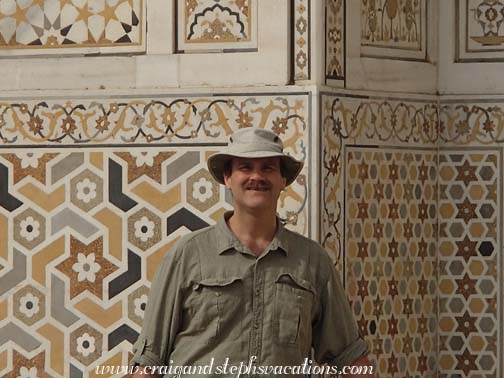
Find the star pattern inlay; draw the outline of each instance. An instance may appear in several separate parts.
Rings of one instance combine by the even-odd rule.
[[[70,290],[70,299],[85,291],[89,291],[99,299],[103,299],[103,283],[104,279],[116,270],[118,267],[103,256],[103,239],[101,236],[87,245],[81,242],[72,236],[70,239],[70,256],[55,267],[69,277],[71,281]]]
[[[347,183],[346,198],[353,214],[346,219],[350,231],[345,235],[352,243],[353,248],[357,247],[348,262],[347,280],[351,282],[350,295],[360,332],[372,347],[371,356],[379,362],[382,375],[389,376],[388,369],[401,371],[400,378],[408,375],[414,378],[421,358],[436,358],[436,329],[430,329],[436,319],[435,304],[437,292],[431,290],[436,279],[436,273],[432,267],[436,265],[436,255],[431,252],[430,245],[436,241],[434,231],[437,226],[436,219],[430,217],[437,205],[436,179],[433,170],[437,169],[434,154],[404,152],[390,153],[357,151],[353,148],[347,155],[348,172],[353,172]],[[397,366],[390,366],[391,347],[393,348]],[[430,341],[417,347],[417,340]],[[408,335],[405,340],[401,337],[406,331]],[[431,371],[434,367],[428,366],[426,371]]]

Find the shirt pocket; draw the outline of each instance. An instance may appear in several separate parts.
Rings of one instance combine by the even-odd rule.
[[[310,282],[305,280],[290,273],[282,273],[277,278],[275,284],[275,316],[274,325],[275,335],[278,343],[282,345],[295,345],[302,346],[307,343],[311,343],[311,316],[315,292]]]
[[[201,333],[206,343],[221,342],[235,340],[242,334],[242,321],[244,308],[243,303],[243,283],[241,277],[227,277],[223,278],[206,278],[201,280],[193,286],[193,320],[195,329]]]

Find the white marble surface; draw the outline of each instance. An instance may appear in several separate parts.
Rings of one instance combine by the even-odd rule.
[[[140,56],[136,57],[136,88],[163,88],[176,87],[179,83],[178,79],[179,69],[179,57],[176,55],[171,55],[162,54],[158,55],[154,55]]]
[[[15,90],[20,89],[24,91],[38,89],[104,89],[131,88],[135,86],[136,60],[131,57],[91,57],[85,58],[67,57],[65,58],[27,58],[7,60],[2,60],[2,71],[15,72],[16,78],[16,87],[9,87],[9,81],[0,80],[0,90]]]
[[[455,63],[456,48],[455,22],[455,0],[439,1],[439,11],[441,15],[439,25],[439,76],[438,85],[440,94],[500,94],[504,93],[504,78],[502,73],[504,68],[504,62],[473,62]]]
[[[147,6],[148,28],[146,44],[146,53],[136,54],[125,54],[120,48],[113,50],[119,54],[112,56],[101,56],[97,54],[89,56],[65,56],[63,49],[60,56],[44,56],[2,59],[2,72],[5,77],[0,82],[0,91],[44,91],[73,89],[78,90],[125,90],[150,88],[219,87],[236,87],[270,85],[286,85],[289,80],[289,56],[290,52],[289,35],[289,0],[263,1],[259,2],[258,17],[258,51],[231,53],[208,53],[174,54],[174,27],[175,17],[173,0],[149,0]]]
[[[147,7],[147,18],[148,24],[147,43],[147,54],[171,54],[174,50],[174,27],[173,22],[175,18],[174,9],[174,0],[148,0]]]
[[[60,56],[14,57],[2,59],[1,64],[3,76],[0,82],[0,91],[21,93],[38,91],[85,90],[107,90],[112,91],[162,89],[206,88],[223,87],[242,91],[245,87],[286,86],[290,80],[290,4],[289,0],[260,1],[258,12],[258,51],[230,53],[206,53],[174,54],[174,0],[149,0],[147,6],[148,28],[146,43],[146,52],[139,55],[127,55],[119,50],[116,56],[65,56],[63,50]],[[346,82],[329,82],[332,86],[361,91],[451,95],[464,94],[487,94],[492,95],[504,93],[503,63],[475,62],[455,63],[455,0],[429,1],[429,21],[428,62],[418,62],[362,57],[360,46],[360,1],[347,2]],[[322,2],[312,0],[311,25],[312,54],[311,59],[311,79],[298,84],[312,84],[323,85],[325,81],[325,45],[324,6]]]
[[[288,0],[280,0],[276,1],[263,1],[258,3],[258,22],[258,52],[220,53],[194,53],[180,54],[180,86],[224,86],[247,85],[282,85],[287,84],[289,77],[289,65],[288,61],[289,51],[288,24],[289,19]]]
[[[434,62],[436,58],[435,27],[434,19],[436,14],[432,6],[429,11],[428,34],[428,62],[409,61],[380,58],[369,58],[361,57],[360,34],[360,1],[347,2],[346,16],[347,34],[346,88],[350,89],[416,93],[436,93],[437,68]]]

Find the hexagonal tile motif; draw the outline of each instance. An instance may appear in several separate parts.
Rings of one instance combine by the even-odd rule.
[[[145,286],[141,286],[133,292],[128,296],[128,317],[140,326],[142,326],[144,317],[145,310],[147,303],[149,291],[149,288]]]
[[[471,151],[467,149],[462,152],[447,151],[440,154],[440,209],[446,209],[452,206],[454,211],[439,211],[440,239],[439,275],[440,325],[440,349],[439,362],[441,376],[457,376],[462,378],[477,377],[497,377],[497,362],[499,358],[496,344],[501,345],[498,320],[502,296],[500,286],[496,285],[498,278],[497,267],[500,263],[500,254],[494,252],[502,248],[496,230],[502,228],[496,192],[501,193],[499,176],[500,168],[498,151]],[[452,170],[456,170],[456,175],[448,174]],[[449,327],[448,323],[456,326]]]
[[[305,121],[309,107],[307,94],[282,96],[266,94],[258,96],[224,96],[215,104],[216,97],[163,97],[158,100],[145,97],[115,101],[109,98],[84,100],[52,99],[32,99],[1,104],[6,112],[0,111],[0,133],[5,140],[4,152],[0,153],[0,184],[3,200],[0,210],[0,282],[0,334],[0,363],[0,377],[14,378],[25,377],[94,377],[96,364],[125,364],[131,357],[131,345],[142,324],[149,284],[158,262],[177,240],[180,234],[216,221],[230,208],[231,196],[214,183],[209,187],[206,182],[211,177],[200,174],[206,167],[206,158],[218,148],[208,145],[226,140],[226,129],[209,125],[195,129],[204,113],[216,119],[222,115],[232,121],[243,112],[252,123],[290,115],[292,125],[285,132],[286,149],[300,157],[306,152],[308,137]],[[295,210],[295,218],[286,217],[292,229],[305,234],[309,232],[307,192],[308,176],[302,174],[285,197],[284,212]],[[0,0],[0,8],[33,3],[39,8],[46,6],[69,8],[70,2],[84,4],[85,0]],[[93,3],[109,3],[112,16],[116,4],[120,10],[129,0],[93,0]],[[268,107],[272,100],[275,104],[266,113],[251,117],[258,107]],[[189,177],[191,190],[187,195]],[[21,135],[22,129],[31,134]],[[84,139],[88,148],[82,148]]]
[[[346,190],[346,279],[347,289],[360,331],[371,347],[371,359],[377,363],[376,375],[381,377],[408,376],[432,377],[436,372],[437,285],[436,280],[436,221],[437,217],[436,194],[437,177],[435,152],[407,152],[399,150],[367,149],[347,147],[346,172],[354,172],[348,175]]]
[[[17,215],[14,219],[14,240],[29,250],[33,249],[45,240],[46,236],[46,220],[42,215],[30,208]]]
[[[75,358],[84,365],[88,366],[102,355],[102,334],[87,324],[85,324],[74,330],[70,335],[70,355]]]
[[[70,183],[70,192],[71,202],[84,211],[89,211],[103,202],[103,181],[100,177],[87,169],[73,178]]]
[[[15,317],[28,325],[32,325],[45,316],[45,295],[31,285],[26,285],[15,293],[13,297],[13,312]]]
[[[206,169],[202,169],[187,179],[187,199],[190,204],[197,209],[202,212],[206,211],[218,203],[220,190],[219,186]]]
[[[128,222],[128,241],[143,251],[147,250],[156,244],[161,240],[161,219],[151,211],[145,208],[144,207],[129,217]]]

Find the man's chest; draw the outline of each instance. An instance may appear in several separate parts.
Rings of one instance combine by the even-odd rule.
[[[211,344],[241,340],[250,340],[267,338],[281,345],[292,346],[311,342],[311,323],[317,313],[318,294],[315,282],[308,267],[301,261],[294,262],[280,252],[258,259],[252,259],[246,256],[231,255],[204,262],[200,268],[200,272],[190,279],[184,293],[183,306],[183,323],[182,335],[197,335],[201,341]]]

